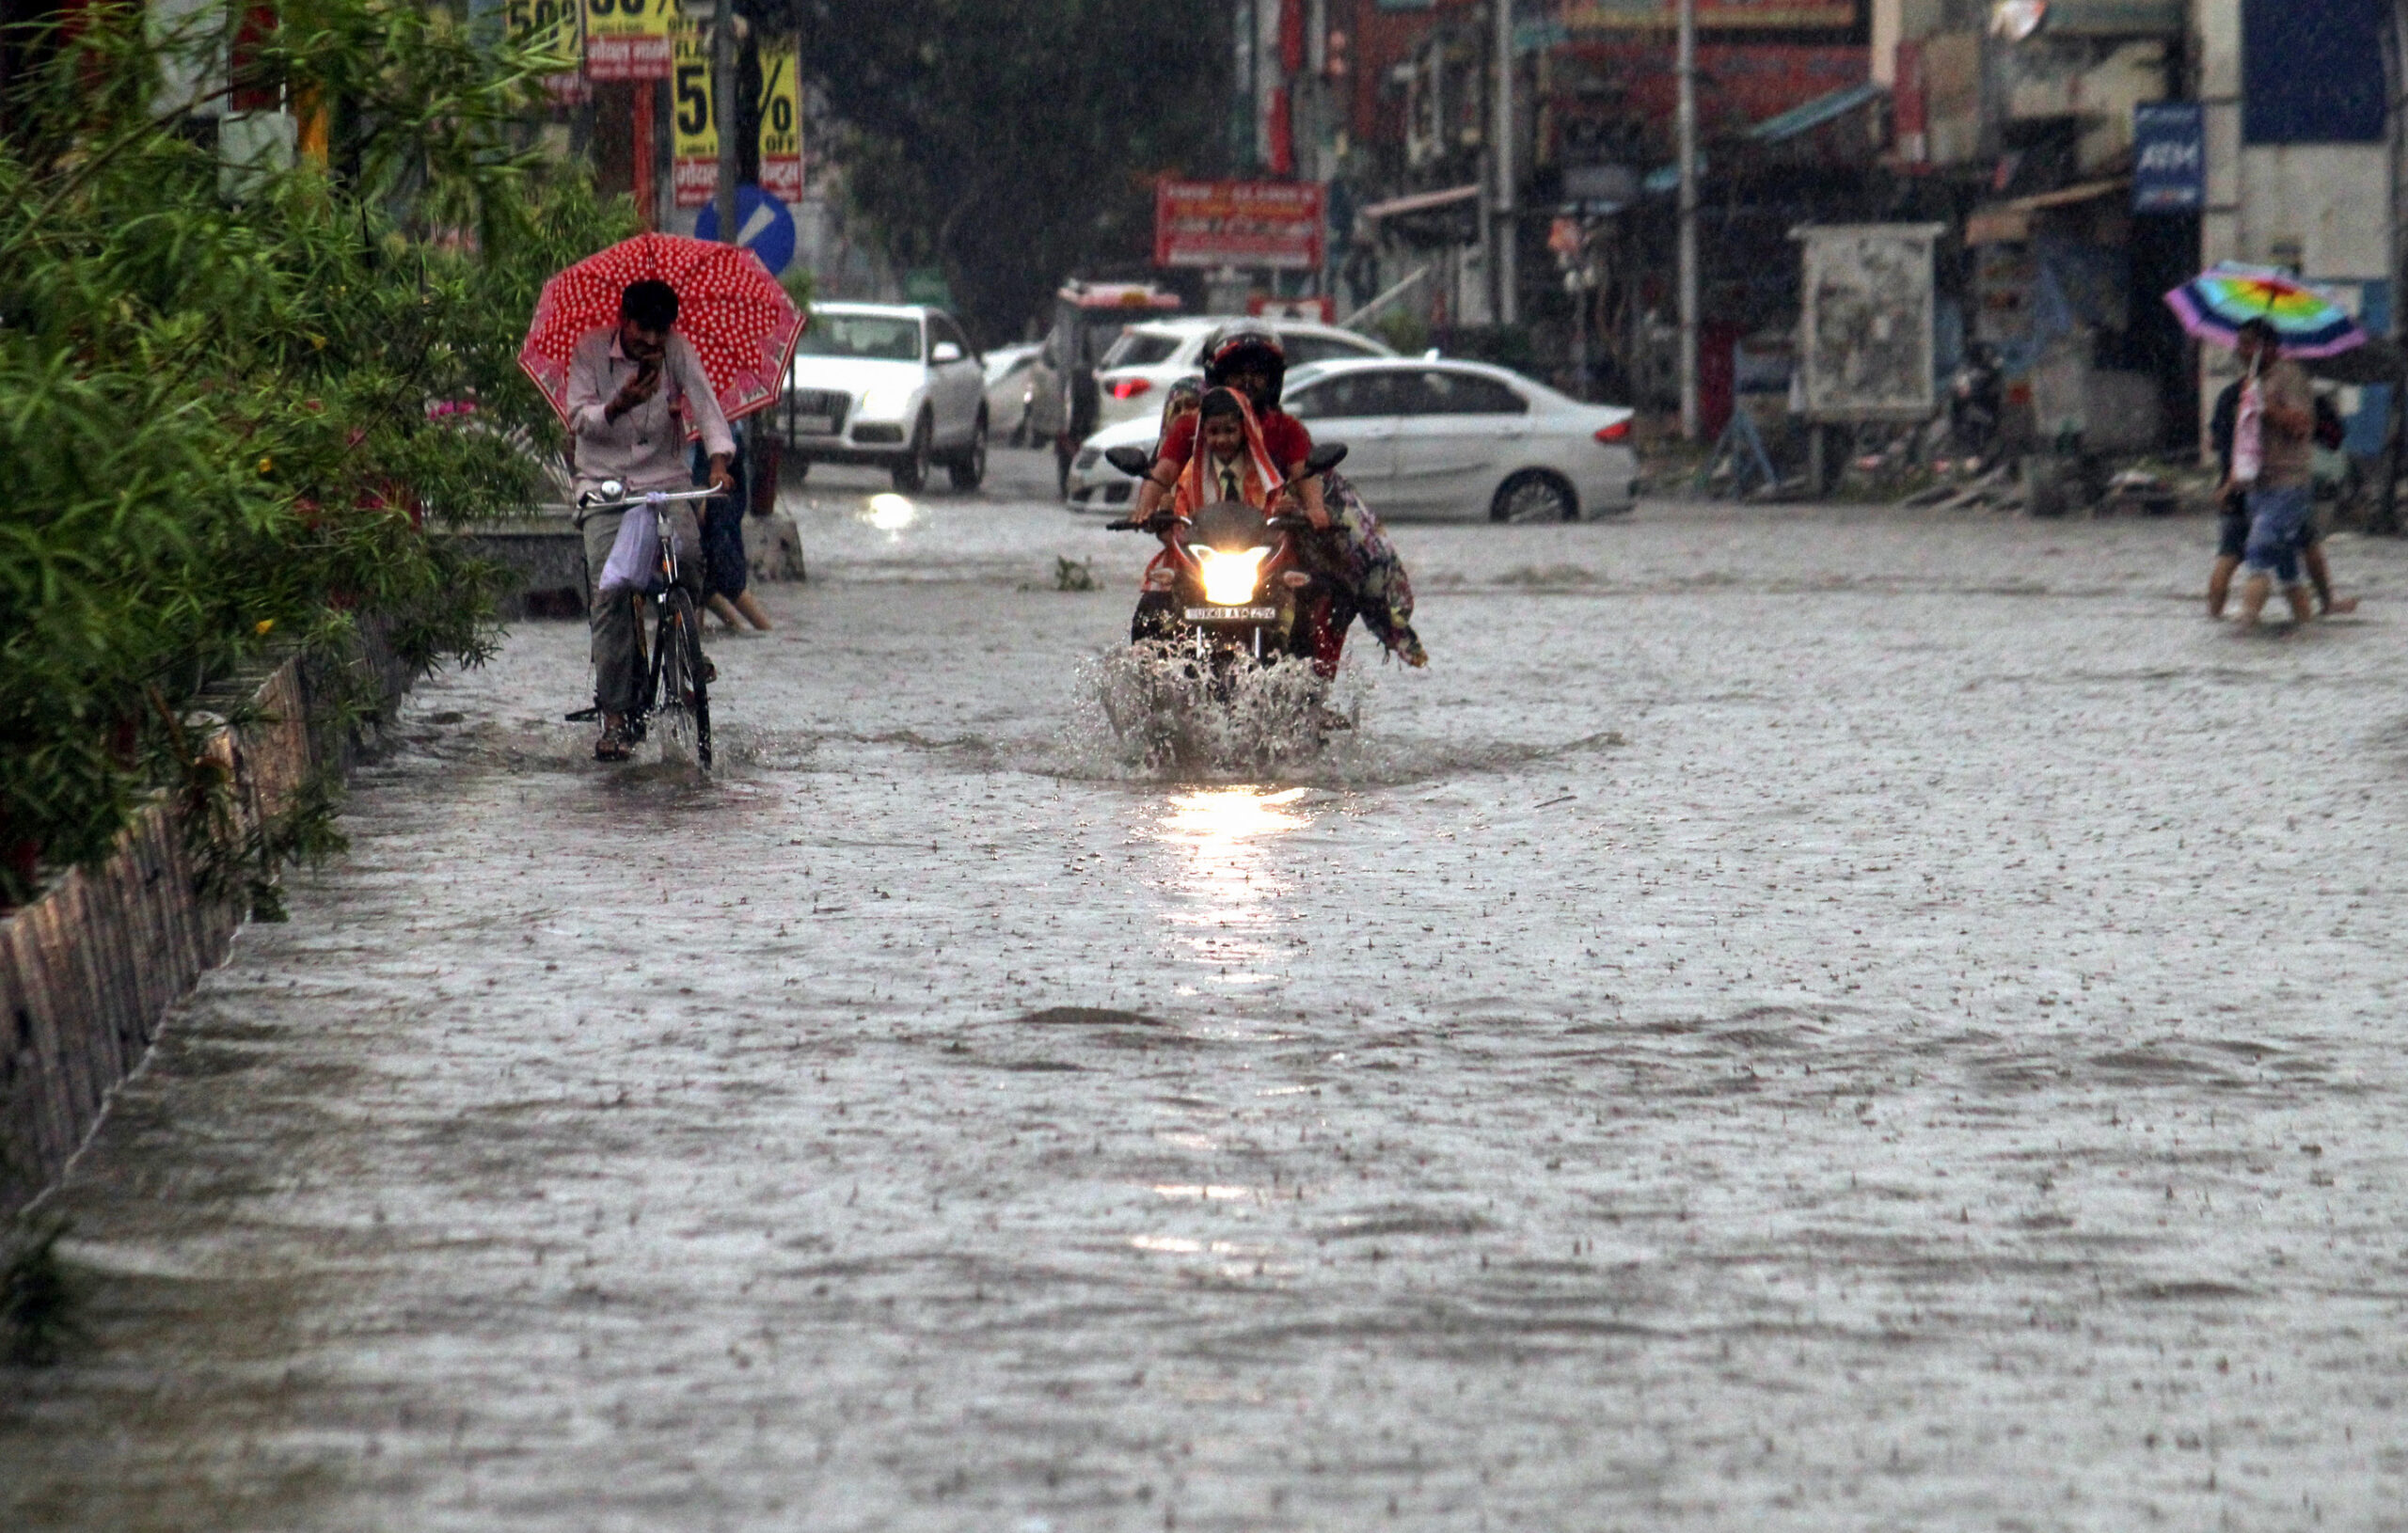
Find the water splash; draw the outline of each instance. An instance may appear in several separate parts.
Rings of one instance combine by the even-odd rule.
[[[1349,667],[1334,683],[1317,675],[1307,661],[1285,656],[1267,667],[1237,663],[1215,672],[1166,643],[1155,642],[1107,651],[1081,668],[1077,683],[1080,720],[1069,745],[1087,764],[1122,774],[1182,781],[1226,780],[1288,772],[1320,763],[1336,741],[1351,739],[1370,689],[1360,673]]]

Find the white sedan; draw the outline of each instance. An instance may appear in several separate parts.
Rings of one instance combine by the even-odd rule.
[[[1568,521],[1628,512],[1636,501],[1640,466],[1628,440],[1635,413],[1626,407],[1586,404],[1505,369],[1465,361],[1365,359],[1325,362],[1290,371],[1282,403],[1322,441],[1345,442],[1351,450],[1341,470],[1374,511],[1386,519],[1480,517],[1495,521]],[[1069,501],[1071,510],[1126,515],[1136,483],[1103,461],[1104,450],[1123,443],[1151,448],[1156,431],[1151,421],[1130,421],[1100,432],[1084,444],[1071,467]]]
[[[1157,419],[1165,389],[1175,381],[1204,371],[1203,344],[1213,333],[1244,320],[1228,315],[1156,319],[1129,325],[1098,362],[1099,429],[1127,420]],[[1337,358],[1394,356],[1392,349],[1375,339],[1330,325],[1292,320],[1253,322],[1270,327],[1279,339],[1291,371],[1306,365]]]

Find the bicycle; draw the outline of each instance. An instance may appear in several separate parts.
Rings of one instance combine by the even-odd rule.
[[[675,538],[668,512],[670,503],[707,500],[722,493],[715,489],[648,493],[628,498],[616,481],[600,485],[602,498],[578,502],[585,512],[644,509],[656,517],[657,561],[650,581],[636,594],[653,608],[652,636],[647,645],[644,623],[637,623],[638,659],[645,679],[637,705],[626,718],[630,744],[646,738],[650,719],[659,716],[671,739],[689,749],[695,762],[707,770],[714,761],[707,687],[715,672],[702,651],[700,620],[689,592],[679,583]],[[590,721],[599,717],[599,705],[566,715],[568,721]]]

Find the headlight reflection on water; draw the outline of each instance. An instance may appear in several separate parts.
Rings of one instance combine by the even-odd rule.
[[[1281,839],[1310,825],[1311,817],[1297,808],[1309,790],[1300,787],[1267,793],[1249,785],[1189,790],[1174,797],[1156,834],[1165,846],[1188,853],[1178,873],[1179,907],[1171,916],[1192,958],[1211,966],[1216,986],[1255,986],[1275,978],[1267,970],[1279,955],[1252,934],[1269,924],[1268,906],[1286,885],[1275,855]]]
[[[875,495],[869,498],[862,518],[874,528],[891,533],[898,533],[915,524],[921,515],[915,501],[903,495],[889,492]]]

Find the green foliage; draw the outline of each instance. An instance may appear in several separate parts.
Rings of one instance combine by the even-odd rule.
[[[1429,325],[1409,308],[1399,307],[1390,309],[1373,322],[1372,328],[1377,337],[1402,356],[1418,356],[1428,349],[1431,343]]]
[[[1225,6],[1169,7],[1126,0],[764,0],[773,24],[800,26],[805,63],[849,131],[839,146],[849,198],[879,229],[898,266],[942,265],[965,315],[989,341],[1013,337],[1066,275],[1110,266],[1142,267],[1150,250],[1153,180],[1161,173],[1212,174],[1225,155],[1229,12]]]
[[[301,99],[328,103],[330,163],[248,177],[230,205],[217,154],[182,111],[162,110],[164,67],[187,40],[148,36],[139,7],[93,5],[71,33],[19,29],[34,61],[0,109],[0,906],[28,897],[37,868],[104,856],[135,800],[152,787],[184,787],[198,750],[179,722],[207,687],[290,640],[334,654],[359,615],[376,616],[412,664],[479,660],[490,645],[492,577],[420,526],[511,514],[533,498],[557,428],[514,357],[544,276],[633,229],[631,212],[538,169],[511,145],[554,60],[478,41],[445,10],[390,0],[290,0],[264,65]],[[473,400],[474,412],[430,414],[431,403]]]

